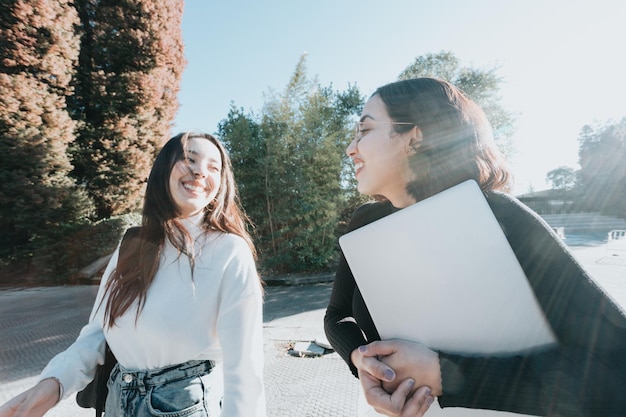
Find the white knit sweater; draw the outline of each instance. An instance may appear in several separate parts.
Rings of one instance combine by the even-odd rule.
[[[116,321],[116,326],[103,330],[104,304],[98,309],[106,281],[117,264],[119,245],[105,271],[89,322],[81,331],[76,341],[66,350],[53,358],[43,371],[39,379],[54,377],[61,381],[64,398],[84,388],[94,376],[96,365],[103,362],[105,337],[120,364],[128,369],[143,370],[159,368],[192,360],[214,360],[223,366],[224,384],[223,417],[248,416],[266,416],[263,382],[262,292],[253,257],[245,241],[238,236],[215,232],[205,233],[196,224],[200,218],[185,220],[185,225],[196,240],[196,256],[193,280],[189,260],[185,255],[180,256],[169,242],[165,245],[158,272],[147,293],[146,303],[136,323],[134,305]]]

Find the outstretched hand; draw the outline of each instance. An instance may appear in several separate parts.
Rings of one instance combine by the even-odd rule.
[[[393,417],[420,417],[424,415],[434,400],[429,386],[421,386],[417,389],[414,378],[404,378],[398,377],[392,368],[378,359],[377,355],[370,355],[373,351],[368,349],[372,344],[358,348],[352,352],[351,358],[358,371],[360,381],[367,402],[379,413]],[[395,389],[389,390],[384,388],[382,384],[393,384]]]
[[[55,405],[59,400],[59,394],[60,390],[59,383],[53,379],[46,379],[41,381],[35,386],[13,398],[0,407],[0,417],[41,417]]]

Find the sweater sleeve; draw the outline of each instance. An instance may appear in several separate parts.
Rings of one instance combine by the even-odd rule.
[[[622,416],[626,407],[626,359],[626,319],[623,312],[589,276],[573,257],[567,248],[540,218],[512,197],[500,193],[490,194],[488,200],[509,241],[558,340],[557,346],[542,351],[507,357],[473,357],[439,352],[444,392],[438,402],[444,407],[451,406],[503,410],[535,415],[600,416]]]
[[[357,368],[351,363],[350,355],[353,350],[366,343],[364,336],[354,319],[352,311],[352,299],[356,285],[353,278],[346,261],[342,254],[340,260],[336,273],[332,291],[324,319],[324,329],[329,342],[337,352],[348,365],[352,373],[357,377]]]
[[[97,365],[104,363],[105,341],[102,326],[102,320],[104,305],[100,306],[107,280],[117,264],[119,245],[106,267],[90,317],[89,321],[81,330],[76,340],[64,351],[53,357],[39,376],[39,380],[50,378],[58,379],[62,387],[63,399],[67,398],[74,393],[80,391],[94,378]]]
[[[225,268],[220,293],[219,309],[216,328],[223,354],[224,372],[224,398],[221,417],[235,417],[239,416],[262,417],[266,416],[266,409],[263,379],[264,356],[263,352],[262,289],[251,252],[243,240],[237,240]]]
[[[352,351],[362,345],[367,343],[362,327],[367,325],[364,320],[357,325],[355,314],[354,296],[358,289],[353,275],[343,254],[341,253],[328,306],[324,318],[324,327],[327,338],[335,350],[348,365],[354,376],[358,376],[356,367],[352,363],[350,357]],[[348,225],[347,233],[385,216],[391,212],[391,205],[387,203],[368,203],[358,208]],[[367,327],[364,333],[377,334],[375,329]],[[367,311],[362,314],[369,314]]]

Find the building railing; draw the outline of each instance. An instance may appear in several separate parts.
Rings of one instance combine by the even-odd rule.
[[[626,230],[612,230],[608,232],[607,251],[609,255],[618,256],[626,256]]]

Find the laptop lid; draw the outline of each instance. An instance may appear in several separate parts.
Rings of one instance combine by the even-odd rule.
[[[508,242],[477,183],[469,180],[422,201],[342,236],[338,240],[379,333],[382,339],[400,338],[422,343],[433,349],[450,352],[491,354],[523,351],[552,344],[556,339]]]

